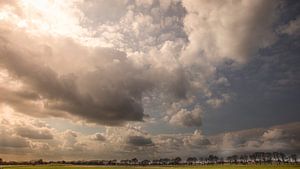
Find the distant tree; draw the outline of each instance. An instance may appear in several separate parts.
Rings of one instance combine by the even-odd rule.
[[[198,161],[201,163],[205,162],[204,161],[204,158],[203,157],[199,157]]]
[[[208,158],[209,163],[217,163],[218,159],[218,157],[214,155],[209,155]]]
[[[222,157],[221,156],[218,163],[224,164],[224,158]]]
[[[291,160],[295,162],[296,164],[297,162],[297,155],[296,154],[292,154],[291,156]]]
[[[195,157],[188,157],[186,161],[188,164],[195,164],[197,162],[197,158]]]
[[[263,159],[263,154],[260,152],[256,152],[253,154],[255,158],[255,162],[259,162],[261,165],[261,163]]]
[[[138,164],[138,159],[137,158],[133,158],[131,161],[132,164]]]
[[[279,155],[279,153],[277,152],[273,152],[272,154],[274,161],[279,162],[280,162]]]
[[[251,155],[250,153],[249,158],[251,162],[255,162],[255,157],[252,153]]]
[[[265,153],[265,162],[271,163],[272,161],[272,153]]]
[[[237,155],[233,155],[232,157],[232,161],[235,163],[237,163],[238,157]]]
[[[279,152],[279,156],[282,162],[285,163],[286,154],[285,156],[285,154],[281,152],[280,154]]]
[[[146,159],[146,160],[141,161],[141,164],[144,165],[149,165],[150,163],[150,161]]]
[[[228,156],[227,159],[228,162],[231,163],[232,163],[232,157],[230,156]]]
[[[164,165],[166,165],[170,164],[171,160],[168,158],[162,158],[161,160],[160,158],[160,163]]]
[[[246,164],[248,161],[248,155],[244,154],[242,155],[240,155],[240,162],[244,164]]]
[[[181,164],[179,163],[183,160],[179,157],[176,157],[174,160],[175,165],[176,164]]]

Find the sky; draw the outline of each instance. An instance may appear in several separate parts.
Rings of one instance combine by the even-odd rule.
[[[296,0],[122,0],[72,0],[68,1],[52,0],[0,0],[0,158],[7,160],[30,160],[34,159],[55,160],[128,159],[136,157],[140,159],[149,159],[200,156],[211,154],[222,156],[260,151],[280,151],[290,153],[300,153],[300,40],[300,3]]]

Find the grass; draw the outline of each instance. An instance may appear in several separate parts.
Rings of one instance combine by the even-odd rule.
[[[0,167],[0,169],[174,169],[224,169],[300,169],[300,165],[218,165],[198,166],[144,166],[146,167],[140,166],[86,166],[66,165],[42,165],[40,166],[4,166]]]

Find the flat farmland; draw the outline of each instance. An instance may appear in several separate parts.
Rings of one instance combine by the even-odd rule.
[[[300,169],[300,165],[219,165],[189,166],[93,166],[63,165],[38,165],[34,166],[1,166],[0,169],[88,169],[138,169],[186,169]]]

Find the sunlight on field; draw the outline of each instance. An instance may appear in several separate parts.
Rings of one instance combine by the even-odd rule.
[[[86,169],[84,168],[93,169],[107,169],[105,168],[114,169],[164,169],[168,169],[172,168],[181,169],[200,169],[204,168],[211,169],[300,169],[300,165],[245,165],[220,165],[200,166],[144,166],[146,167],[138,166],[139,167],[131,166],[74,166],[58,166],[46,165],[44,166],[4,166],[0,167],[0,169]]]

